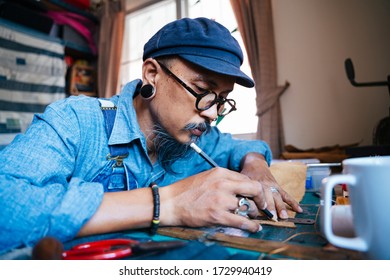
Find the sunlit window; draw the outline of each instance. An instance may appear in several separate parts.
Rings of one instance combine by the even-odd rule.
[[[125,21],[125,27],[120,76],[120,83],[121,87],[130,81],[141,77],[142,58],[144,45],[154,33],[166,24],[176,19],[176,0],[168,0],[166,1],[161,1],[158,3],[136,11],[127,15]]]
[[[176,0],[168,0],[166,1],[160,1],[156,4],[138,10],[127,15],[126,20],[125,32],[120,81],[122,86],[126,83],[137,78],[141,78],[142,57],[143,47],[147,40],[159,29],[168,22],[177,19]],[[200,17],[206,17],[215,20],[228,28],[240,44],[244,53],[244,62],[242,69],[247,75],[251,76],[251,73],[243,42],[240,33],[237,29],[237,23],[232,10],[229,0],[181,0],[182,6],[185,7],[182,11],[182,17],[186,16],[191,18]],[[228,97],[236,100],[238,110],[229,115],[218,124],[219,129],[224,132],[229,132],[233,134],[252,134],[256,132],[257,128],[257,123],[255,95],[255,90],[236,85],[234,90]]]

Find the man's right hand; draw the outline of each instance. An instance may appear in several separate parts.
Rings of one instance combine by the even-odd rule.
[[[218,167],[192,176],[177,182],[167,187],[160,188],[161,205],[160,220],[162,225],[178,225],[194,227],[221,225],[238,228],[252,232],[257,232],[261,228],[257,222],[252,221],[247,218],[233,213],[238,206],[239,196],[250,197],[260,197],[263,208],[265,208],[265,200],[262,187],[259,182],[251,180],[245,175],[223,168]],[[258,211],[256,206],[253,201],[249,200],[251,204],[251,215],[257,215]]]

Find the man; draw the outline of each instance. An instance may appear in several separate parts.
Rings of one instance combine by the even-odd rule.
[[[106,101],[83,96],[73,97],[49,105],[43,114],[36,115],[31,125],[24,135],[20,135],[0,153],[0,192],[1,206],[0,231],[0,253],[25,246],[32,246],[44,236],[53,236],[64,242],[76,237],[131,229],[149,227],[154,218],[154,229],[158,226],[179,225],[195,227],[203,226],[224,225],[255,232],[261,229],[257,223],[237,213],[239,196],[249,197],[249,216],[255,216],[266,207],[281,218],[286,218],[286,203],[295,211],[302,212],[297,202],[278,186],[268,167],[272,156],[267,144],[261,141],[248,141],[233,139],[230,134],[223,134],[211,123],[219,117],[236,110],[235,100],[228,99],[228,94],[232,91],[235,83],[248,87],[254,87],[252,79],[240,71],[243,57],[240,47],[227,29],[214,21],[203,18],[193,19],[186,18],[166,25],[145,44],[142,71],[142,80],[136,80],[126,85],[120,94]],[[194,142],[221,167],[213,168],[188,146]],[[153,184],[155,189],[144,188]]]

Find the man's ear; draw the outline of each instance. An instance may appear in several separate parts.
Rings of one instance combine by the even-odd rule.
[[[157,67],[156,69],[157,64],[156,60],[152,59],[153,58],[148,58],[148,59],[144,61],[142,69],[143,82],[142,86],[140,90],[140,95],[142,99],[147,100],[153,99],[156,93],[155,86],[155,79],[157,72]]]
[[[157,74],[158,65],[155,59],[151,58],[147,58],[143,63],[142,70],[142,76],[143,84],[149,84],[153,86],[155,86],[155,78]]]

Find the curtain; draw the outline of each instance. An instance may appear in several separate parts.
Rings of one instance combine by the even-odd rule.
[[[257,115],[259,119],[256,137],[267,142],[272,150],[274,158],[278,158],[283,151],[284,143],[283,125],[279,98],[290,85],[287,81],[284,86],[278,86],[277,81],[276,60],[271,0],[230,0],[247,53],[253,77],[255,81]]]
[[[99,38],[98,65],[97,83],[98,87],[98,97],[110,97],[119,91],[118,84],[122,47],[124,29],[125,9],[125,1],[123,0],[112,1],[108,0],[104,0],[99,10],[100,26]]]

